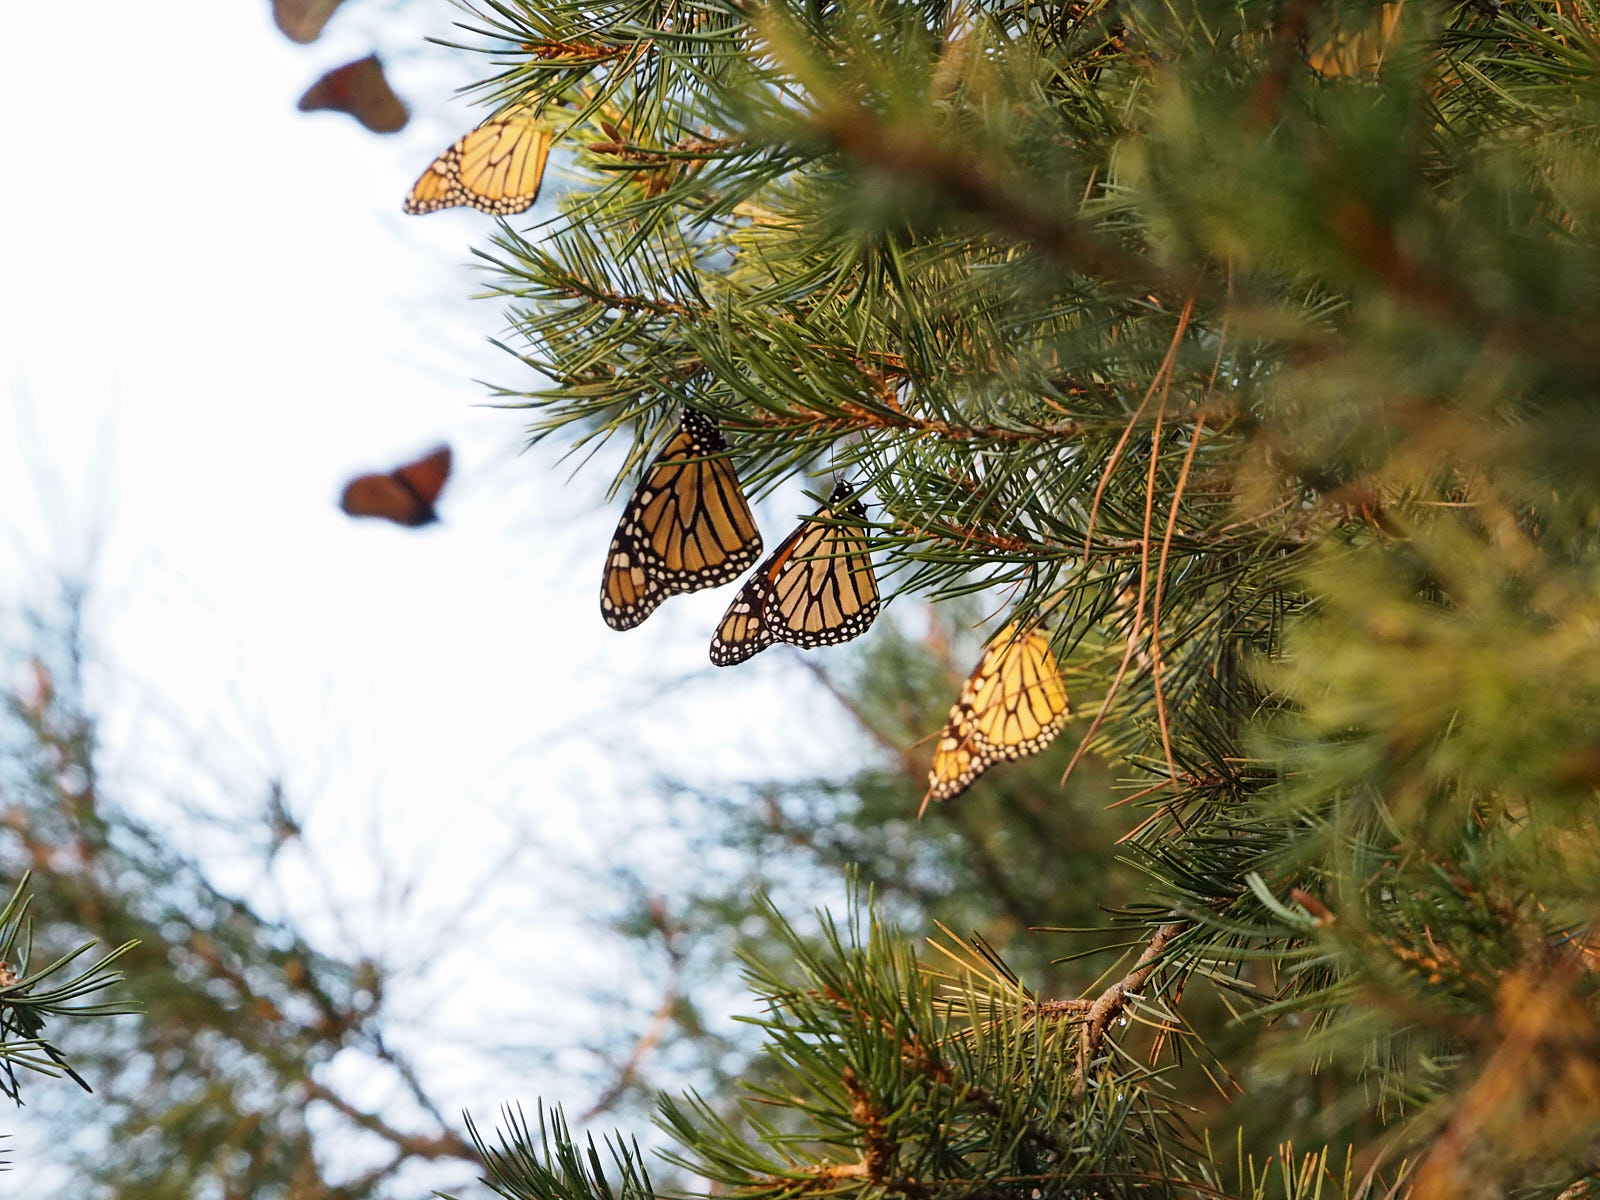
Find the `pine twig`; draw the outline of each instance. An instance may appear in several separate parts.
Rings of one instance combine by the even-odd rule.
[[[1098,995],[1088,1009],[1088,1019],[1083,1026],[1083,1040],[1078,1061],[1078,1086],[1081,1090],[1090,1066],[1106,1037],[1106,1030],[1155,972],[1168,945],[1184,928],[1183,922],[1168,922],[1155,932],[1131,971]]]

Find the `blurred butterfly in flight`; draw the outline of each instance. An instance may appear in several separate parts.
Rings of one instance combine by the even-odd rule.
[[[273,0],[273,13],[276,24],[284,35],[295,42],[308,43],[316,40],[341,0]]]
[[[402,207],[407,214],[425,214],[458,205],[501,216],[519,213],[533,205],[539,193],[552,140],[537,124],[521,119],[490,121],[463,136],[437,158],[414,184]]]
[[[685,406],[678,431],[646,471],[629,500],[610,545],[604,570],[601,595],[601,616],[613,629],[626,630],[641,624],[668,596],[715,587],[735,580],[759,555],[763,544],[716,423],[699,411]]]
[[[1036,627],[1024,635],[1013,622],[998,633],[965,684],[936,745],[927,792],[919,812],[920,817],[930,801],[946,801],[964,792],[983,772],[996,763],[1036,754],[1050,744],[1067,722],[1070,710],[1065,685],[1047,635]]]
[[[777,641],[810,648],[841,643],[857,637],[869,627],[880,609],[880,598],[867,544],[860,530],[866,523],[866,512],[847,482],[839,481],[826,504],[797,528],[751,575],[721,620],[710,647],[710,659],[718,667],[741,663]]]
[[[348,516],[381,518],[403,526],[418,527],[437,521],[434,505],[451,473],[452,453],[448,445],[442,445],[421,458],[403,465],[390,472],[361,475],[351,480],[343,490],[340,507]]]
[[[377,133],[392,133],[403,129],[409,119],[409,112],[389,85],[378,57],[374,54],[329,71],[307,90],[297,104],[300,111],[333,110],[351,115],[368,129]]]

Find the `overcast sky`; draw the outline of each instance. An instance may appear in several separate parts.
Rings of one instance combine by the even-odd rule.
[[[435,954],[468,983],[513,971],[518,1005],[551,1006],[630,964],[591,961],[557,929],[542,929],[509,949],[486,934],[506,913],[478,911],[441,947],[420,947],[414,913],[451,913],[512,833],[578,862],[604,853],[608,813],[650,802],[643,788],[656,765],[734,778],[769,774],[775,757],[805,772],[837,763],[826,733],[835,715],[785,650],[713,674],[705,647],[732,588],[671,601],[637,631],[614,634],[598,618],[598,574],[620,501],[602,503],[615,459],[603,455],[574,480],[557,444],[523,452],[521,415],[489,407],[478,379],[519,384],[518,365],[485,342],[503,327],[495,301],[469,301],[483,280],[465,265],[494,222],[466,209],[406,218],[399,202],[426,162],[484,113],[450,97],[478,68],[473,58],[423,46],[461,14],[443,0],[349,0],[318,44],[296,47],[272,27],[267,0],[190,0],[159,6],[98,3],[67,16],[56,4],[13,5],[0,51],[0,92],[8,157],[0,298],[0,607],[44,600],[57,572],[87,572],[112,779],[160,815],[176,795],[220,809],[255,803],[272,776],[305,814],[309,845],[339,866],[335,882],[364,951]],[[389,467],[443,440],[455,445],[457,466],[436,526],[416,532],[344,518],[335,500],[352,471]],[[378,138],[339,114],[298,114],[295,99],[324,70],[377,48],[416,118],[403,134]],[[492,1063],[454,1072],[446,1109],[560,1093],[560,1063],[543,1078],[496,1079]],[[569,880],[536,848],[511,864],[516,883],[558,889]],[[805,503],[796,484],[761,513],[770,546]],[[290,905],[316,906],[291,863],[280,883]],[[556,184],[523,223],[548,216]],[[400,909],[397,878],[416,884]]]

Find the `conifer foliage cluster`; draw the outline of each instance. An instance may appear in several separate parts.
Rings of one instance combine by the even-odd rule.
[[[548,131],[559,188],[483,250],[510,319],[507,400],[529,407],[536,436],[631,440],[621,479],[634,477],[692,407],[717,421],[751,490],[843,473],[869,502],[871,547],[889,599],[985,593],[997,615],[1047,629],[1075,711],[1065,742],[1110,764],[1127,829],[1104,849],[1142,872],[1144,892],[1111,914],[1127,954],[1085,995],[1039,995],[982,943],[953,933],[917,953],[869,912],[750,968],[771,1070],[741,1098],[666,1102],[658,1118],[705,1195],[1035,1199],[1073,1195],[1478,1197],[1588,1195],[1600,1169],[1600,1024],[1591,925],[1600,907],[1596,789],[1600,784],[1600,8],[1587,0],[1367,3],[1362,0],[922,0],[478,0],[464,42],[487,52],[486,102]],[[492,1185],[517,1200],[661,1195],[636,1147],[579,1142],[557,1112],[542,1110],[484,1138]]]

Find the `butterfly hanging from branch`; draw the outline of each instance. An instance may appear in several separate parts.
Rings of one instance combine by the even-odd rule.
[[[613,629],[628,630],[643,622],[667,597],[731,583],[760,556],[762,542],[720,432],[709,416],[685,406],[678,431],[645,472],[628,501],[611,542],[604,569],[600,601],[602,617]]]
[[[522,119],[490,121],[461,137],[438,157],[417,180],[403,203],[404,212],[417,216],[460,205],[502,217],[524,211],[533,205],[541,188],[552,139],[538,124]]]
[[[1039,753],[1054,740],[1069,719],[1070,707],[1064,683],[1047,635],[1036,626],[1024,634],[1014,622],[998,632],[962,689],[937,742],[929,777],[929,786],[918,815],[922,815],[931,801],[947,801],[963,793],[990,765]]]
[[[719,667],[741,663],[772,644],[783,642],[807,649],[841,643],[861,635],[871,624],[880,609],[880,598],[865,534],[866,512],[847,481],[840,480],[825,505],[807,519],[753,572],[720,621],[710,647],[710,660]]]

